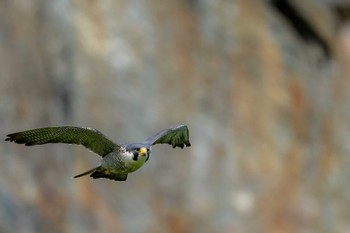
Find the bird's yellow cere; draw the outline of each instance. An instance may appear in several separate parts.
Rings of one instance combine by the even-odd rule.
[[[145,147],[143,147],[139,149],[140,156],[141,155],[146,155],[147,153],[147,148]]]

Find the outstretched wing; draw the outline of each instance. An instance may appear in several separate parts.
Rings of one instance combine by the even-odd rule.
[[[185,125],[181,125],[174,127],[166,129],[165,129],[150,137],[145,140],[145,142],[151,144],[151,145],[160,144],[164,143],[172,145],[173,148],[178,147],[183,148],[185,144],[187,146],[191,146],[189,139],[189,131],[187,126]]]
[[[39,145],[49,143],[62,143],[82,145],[87,148],[94,152],[103,157],[114,150],[119,150],[121,147],[110,140],[100,132],[96,129],[79,127],[63,126],[61,127],[54,127],[40,128],[16,133],[8,134],[5,140],[21,144],[25,144],[27,146]]]

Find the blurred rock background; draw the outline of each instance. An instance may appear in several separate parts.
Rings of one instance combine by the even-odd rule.
[[[93,180],[89,178],[71,179],[72,176],[99,163],[99,158],[80,146],[54,145],[26,147],[5,142],[0,142],[0,232],[153,232],[264,232],[269,233],[310,232],[350,232],[350,168],[350,67],[350,28],[348,23],[350,5],[347,1],[227,0],[152,1],[88,0],[0,0],[0,131],[3,138],[9,133],[32,128],[57,125],[87,126],[97,128],[115,141],[126,142],[138,141],[166,127],[183,123],[189,125],[192,147],[181,150],[163,144],[154,148],[152,159],[142,168],[129,176],[127,182],[115,182],[103,179]]]

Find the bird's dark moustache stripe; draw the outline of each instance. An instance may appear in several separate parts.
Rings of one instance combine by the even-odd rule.
[[[138,159],[139,154],[136,152],[134,153],[133,154],[133,160],[135,161],[139,160]]]

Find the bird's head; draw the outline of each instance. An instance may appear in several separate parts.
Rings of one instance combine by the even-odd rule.
[[[145,162],[150,158],[151,154],[151,150],[150,146],[145,144],[139,143],[131,143],[133,144],[128,144],[126,147],[126,151],[132,154],[133,158],[133,160],[138,161],[139,158],[145,159]]]

